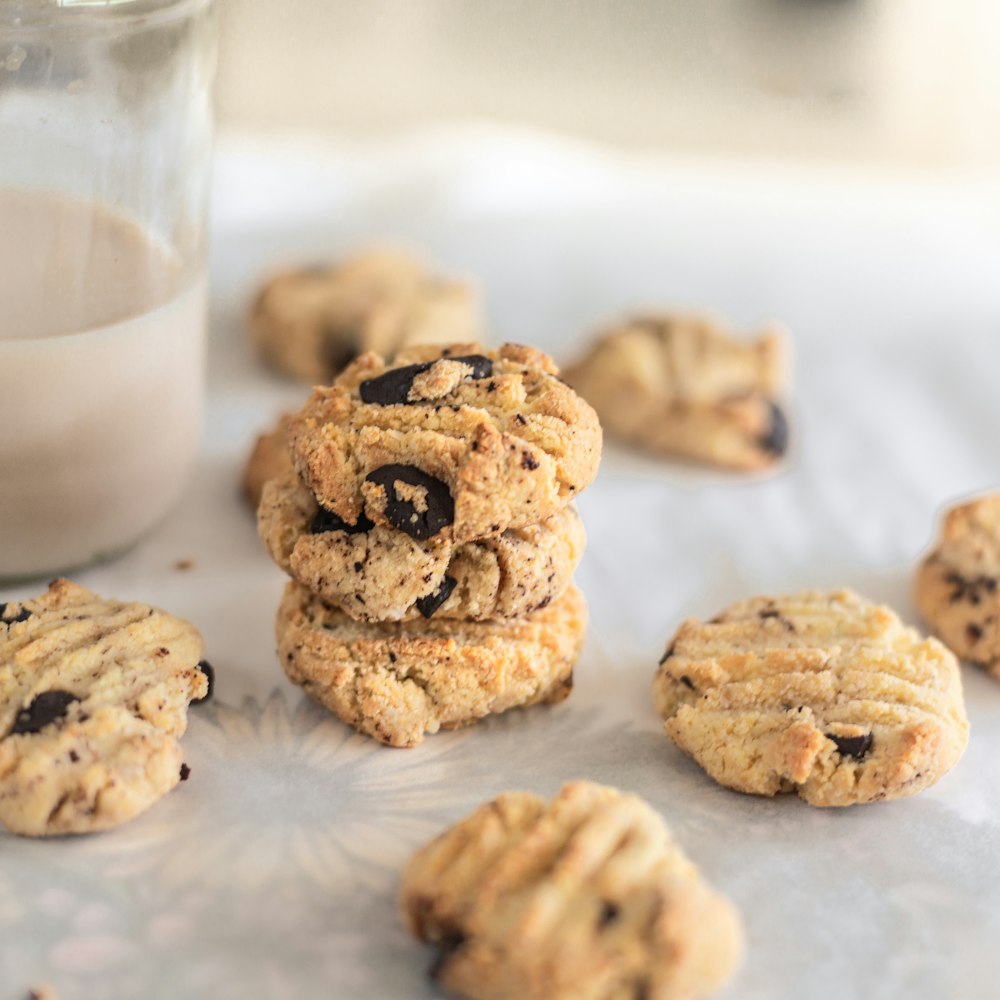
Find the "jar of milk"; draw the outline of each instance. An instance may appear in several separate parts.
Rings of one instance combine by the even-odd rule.
[[[203,392],[206,295],[206,213],[212,129],[211,95],[215,61],[215,17],[211,0],[0,0],[0,580],[54,574],[114,555],[134,543],[167,513],[185,486],[199,443]]]

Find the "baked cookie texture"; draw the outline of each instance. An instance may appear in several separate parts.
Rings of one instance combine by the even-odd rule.
[[[282,569],[316,595],[359,621],[408,620],[419,618],[463,618],[476,621],[521,617],[545,607],[566,590],[585,547],[585,532],[574,505],[569,505],[540,524],[510,529],[500,534],[460,544],[421,541],[388,526],[368,524],[364,530],[349,526],[318,506],[313,496],[293,472],[266,485],[258,514],[259,535],[266,550]]]
[[[543,521],[572,501],[595,477],[601,451],[601,427],[592,408],[556,377],[557,370],[549,357],[533,348],[510,344],[488,351],[475,343],[447,347],[419,346],[402,351],[390,364],[374,353],[362,355],[329,387],[319,387],[291,422],[288,438],[294,466],[320,505],[351,526],[370,521],[391,527],[416,539],[460,543]]]
[[[740,961],[743,941],[742,925],[734,906],[704,882],[658,814],[639,798],[588,782],[573,782],[549,803],[530,793],[506,793],[485,804],[417,852],[404,871],[400,895],[404,919],[415,936],[441,949],[431,973],[446,989],[474,1000],[688,1000],[710,995],[730,977]]]
[[[90,832],[112,828],[143,812],[186,776],[178,740],[186,729],[188,703],[206,697],[210,678],[200,666],[204,641],[192,625],[148,605],[104,599],[65,579],[58,579],[37,599],[0,605],[0,821],[13,833],[35,836]]]
[[[915,598],[921,616],[933,632],[962,659],[980,666],[995,678],[1000,679],[1000,494],[992,494],[954,507],[945,515],[941,536],[935,549],[923,561],[916,575]]]
[[[286,433],[292,414],[287,412],[280,417],[275,427],[257,437],[244,470],[242,483],[244,495],[249,504],[255,512],[260,505],[264,485],[271,480],[292,474],[293,468],[288,450]]]
[[[957,660],[940,642],[902,624],[892,609],[870,603],[849,590],[829,592],[807,591],[789,597],[757,597],[736,603],[705,624],[692,618],[682,623],[662,658],[653,686],[654,701],[670,738],[723,786],[762,796],[792,791],[815,806],[842,806],[904,797],[933,785],[958,761],[968,741],[968,727]]]
[[[296,582],[287,584],[277,615],[276,626],[279,659],[289,679],[344,722],[383,743],[398,747],[415,746],[426,734],[460,726],[515,707],[540,703],[555,704],[568,696],[572,686],[572,672],[582,644],[586,623],[586,605],[580,592],[572,585],[557,601],[525,618],[481,623],[439,618],[364,624],[331,607]]]
[[[628,319],[601,335],[585,357],[564,372],[565,380],[594,406],[607,433],[656,453],[680,456],[720,466],[750,471],[770,466],[786,452],[789,426],[779,399],[784,379],[784,337],[776,330],[767,330],[755,342],[735,340],[721,325],[704,316],[651,315]]]
[[[309,382],[329,382],[355,357],[369,350],[390,356],[406,344],[478,340],[483,336],[478,293],[469,283],[449,280],[430,273],[422,262],[404,253],[387,249],[368,250],[333,266],[303,267],[278,274],[264,284],[251,306],[249,321],[251,336],[265,362],[287,375]]]

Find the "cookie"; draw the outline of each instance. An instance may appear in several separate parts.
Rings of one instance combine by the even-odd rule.
[[[476,1000],[688,1000],[709,996],[729,978],[740,960],[743,938],[741,922],[731,903],[705,883],[658,814],[640,798],[589,782],[573,782],[549,803],[530,793],[506,793],[485,804],[417,852],[404,871],[400,895],[404,919],[415,936],[441,949],[430,974],[451,992]]]
[[[1000,494],[993,494],[954,507],[945,516],[941,537],[936,548],[921,564],[916,577],[915,598],[921,615],[932,631],[961,658],[982,667],[993,676],[1000,679]]]
[[[754,342],[737,341],[710,319],[699,317],[662,315],[632,318],[603,334],[585,357],[564,373],[565,380],[596,408],[607,433],[656,453],[680,456],[720,466],[746,470],[767,468],[785,453],[788,442],[788,423],[778,399],[783,377],[783,341],[776,331],[767,332]]]
[[[243,473],[242,483],[244,495],[249,504],[255,512],[260,505],[264,485],[270,480],[291,474],[293,469],[287,445],[286,434],[291,417],[290,412],[282,415],[274,428],[258,436],[252,449]]]
[[[0,821],[13,833],[34,836],[91,832],[115,827],[141,813],[188,776],[178,741],[186,728],[188,703],[208,695],[209,678],[200,666],[203,640],[194,626],[148,605],[106,600],[69,581],[59,578],[37,599],[0,605]]]
[[[251,308],[249,324],[252,337],[263,359],[273,368],[307,382],[329,382],[355,357],[371,349],[389,357],[406,344],[476,340],[483,336],[478,295],[469,284],[446,280],[429,273],[420,261],[397,251],[372,249],[334,266],[305,267],[277,274],[261,288]]]
[[[479,620],[520,617],[545,607],[564,592],[582,555],[586,539],[581,521],[572,503],[540,524],[507,530],[501,534],[457,545],[416,540],[403,532],[366,522],[352,527],[322,509],[294,473],[267,484],[258,515],[259,533],[265,548],[279,566],[320,598],[360,621],[405,620],[434,617]]]
[[[935,639],[926,639],[902,623],[891,609],[868,602],[848,590],[825,593],[809,590],[789,597],[756,597],[733,605],[705,624],[691,618],[683,623],[666,650],[654,682],[654,700],[671,739],[723,786],[761,796],[793,791],[815,806],[840,806],[904,797],[935,784],[959,759],[969,738],[958,665],[952,653]]]
[[[361,356],[329,387],[319,387],[291,423],[288,436],[294,466],[320,505],[351,526],[370,522],[391,527],[417,540],[460,543],[543,521],[572,501],[595,477],[601,451],[601,429],[593,409],[557,378],[551,358],[533,348],[510,344],[489,352],[474,343],[443,348],[424,346],[407,349],[389,365],[374,353]]]
[[[461,726],[518,706],[562,701],[571,692],[573,667],[581,648],[586,624],[586,607],[581,593],[572,585],[557,601],[525,618],[483,623],[434,618],[402,622],[360,623],[327,605],[296,582],[287,584],[278,612],[276,626],[279,659],[288,677],[337,717],[380,742],[399,747],[420,744],[425,733]]]

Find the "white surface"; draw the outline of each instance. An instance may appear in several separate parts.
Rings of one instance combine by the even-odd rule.
[[[144,816],[114,833],[36,843],[0,834],[0,999],[19,999],[30,985],[51,982],[61,1000],[166,997],[430,999],[430,952],[409,939],[395,913],[397,873],[414,846],[505,787],[552,793],[567,779],[586,777],[638,791],[662,811],[709,878],[739,903],[750,935],[746,964],[724,995],[732,1000],[995,997],[1000,933],[1000,685],[965,670],[972,741],[959,766],[930,792],[896,803],[821,812],[791,798],[760,800],[719,789],[664,739],[648,693],[656,661],[678,621],[752,593],[846,584],[912,617],[910,574],[942,504],[999,481],[1000,247],[995,204],[913,184],[645,165],[540,141],[477,135],[353,151],[223,145],[218,167],[209,420],[200,468],[179,509],[146,542],[119,562],[78,575],[98,592],[154,602],[199,624],[219,676],[214,703],[193,710],[184,749],[192,778]],[[261,371],[244,345],[241,316],[258,276],[280,260],[327,256],[386,233],[414,242],[447,265],[481,276],[496,336],[538,343],[566,359],[575,338],[621,309],[645,303],[711,305],[740,325],[780,316],[796,336],[795,453],[777,476],[749,479],[650,461],[609,446],[598,481],[579,501],[591,540],[578,578],[592,605],[592,626],[573,695],[562,707],[515,712],[402,752],[380,747],[331,719],[284,679],[273,655],[272,621],[283,580],[261,551],[236,483],[253,434],[304,392]]]

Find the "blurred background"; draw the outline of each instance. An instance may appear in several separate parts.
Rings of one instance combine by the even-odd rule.
[[[630,148],[699,154],[898,165],[933,171],[988,171],[1000,165],[1000,5],[996,0],[365,0],[223,0],[218,106],[221,129],[292,131],[323,129],[343,135],[368,137],[445,121],[486,120],[532,126]]]

